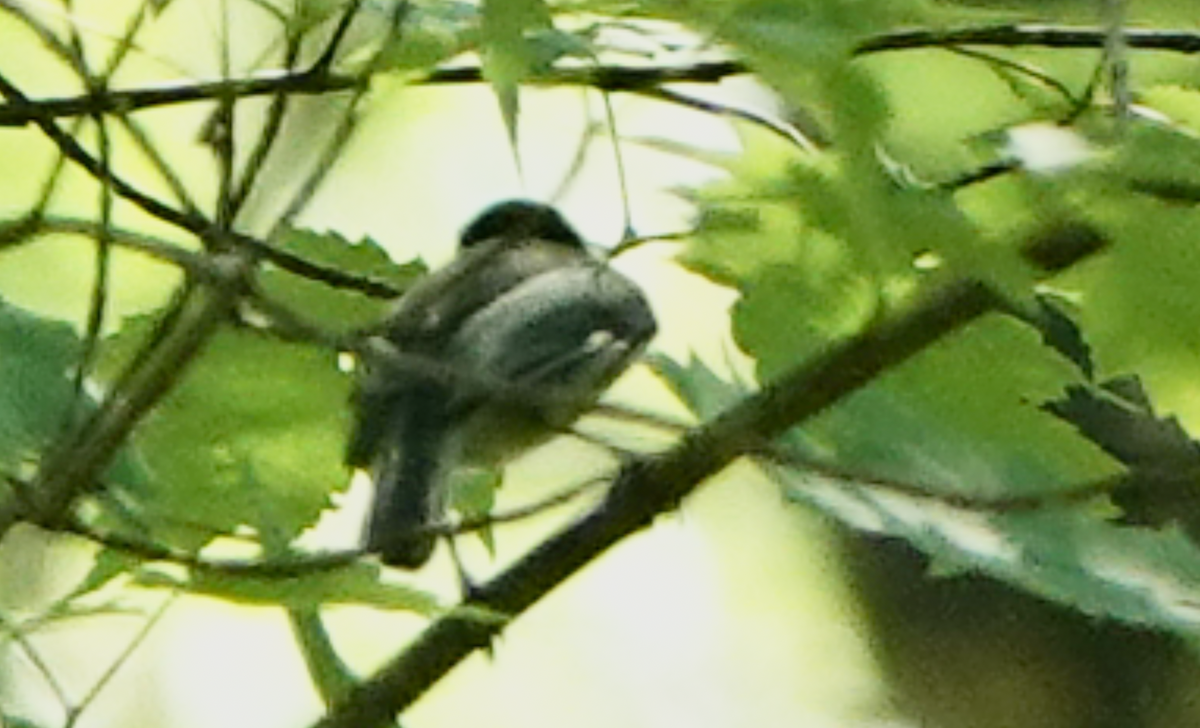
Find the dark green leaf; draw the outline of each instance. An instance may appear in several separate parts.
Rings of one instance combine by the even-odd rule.
[[[74,397],[70,372],[76,364],[81,345],[73,329],[67,324],[42,318],[0,300],[0,466],[11,472],[17,472],[20,465],[36,457],[52,437],[61,434]]]
[[[1072,424],[1086,437],[1121,462],[1132,468],[1149,468],[1183,472],[1200,468],[1200,445],[1193,441],[1174,417],[1158,418],[1149,405],[1149,400],[1136,377],[1130,376],[1092,388],[1076,385],[1067,387],[1065,397],[1048,401],[1042,405],[1043,409]]]
[[[1010,472],[1022,480],[1010,484],[1011,492],[1037,485],[1047,501],[1039,507],[1033,495],[1020,507],[988,506],[1004,494],[985,488],[1004,476],[1003,457],[1028,458],[1027,452],[1013,446],[990,464],[945,456],[946,431],[919,430],[912,403],[902,407],[898,400],[892,402],[892,415],[909,410],[909,418],[889,421],[882,409],[870,414],[859,407],[859,434],[816,427],[787,433],[782,446],[802,462],[818,451],[826,458],[841,440],[853,441],[886,430],[893,440],[878,443],[880,455],[897,450],[893,458],[909,460],[908,485],[903,491],[884,482],[906,482],[904,478],[881,479],[861,450],[844,461],[868,478],[833,477],[772,462],[763,464],[792,500],[817,509],[857,530],[900,537],[930,556],[939,575],[979,571],[1094,615],[1191,634],[1200,626],[1200,551],[1176,530],[1154,531],[1118,525],[1106,519],[1107,512],[1083,505],[1073,508],[1057,507],[1049,483],[1036,481],[1032,462]],[[655,367],[683,385],[673,387],[696,412],[711,416],[713,403],[739,397],[742,388],[696,368],[660,362]],[[958,492],[970,491],[980,502],[978,509],[965,508],[931,492],[927,497],[913,493],[923,477],[929,481],[959,480]],[[879,393],[887,401],[902,394],[894,385]],[[997,420],[1012,413],[992,413]],[[1043,476],[1053,469],[1042,463]]]
[[[680,364],[662,353],[650,353],[645,360],[656,375],[665,382],[678,397],[702,420],[711,419],[731,406],[747,393],[745,388],[724,381],[701,360],[693,355],[686,364]]]
[[[1106,382],[1095,388],[1069,387],[1065,396],[1042,405],[1046,410],[1072,424],[1084,435],[1129,468],[1113,495],[1113,502],[1123,510],[1123,522],[1137,525],[1164,526],[1177,523],[1194,542],[1200,543],[1200,445],[1193,440],[1175,417],[1159,417],[1154,412],[1147,394],[1136,376],[1125,376]]]
[[[956,507],[932,498],[921,498],[773,467],[772,472],[787,488],[791,498],[817,508],[859,529],[900,537],[932,557],[941,575],[982,572],[1091,615],[1190,634],[1200,626],[1200,614],[1194,607],[1200,594],[1200,551],[1178,531],[1154,531],[1115,525],[1082,508],[1068,509],[1049,507],[1004,514]]]
[[[386,309],[386,301],[348,290],[335,288],[316,280],[305,278],[277,269],[271,269],[260,275],[260,282],[264,293],[273,300],[286,306],[305,320],[326,327],[332,332],[347,332],[376,322]],[[319,233],[301,229],[290,229],[280,244],[283,249],[311,262],[326,265],[345,273],[358,275],[369,280],[388,284],[401,292],[427,271],[425,265],[418,261],[397,266],[382,248],[368,238],[353,244],[334,232]]]
[[[1092,353],[1078,324],[1064,313],[1050,296],[1036,293],[1034,315],[1023,319],[1040,332],[1044,343],[1077,366],[1086,379],[1091,379],[1094,375],[1095,366],[1092,360]]]

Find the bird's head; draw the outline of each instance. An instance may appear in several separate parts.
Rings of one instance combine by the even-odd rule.
[[[471,222],[461,233],[460,242],[464,249],[486,241],[501,238],[516,240],[527,240],[534,239],[566,245],[572,247],[584,248],[584,242],[557,210],[548,205],[527,200],[511,200],[498,203],[487,209]]]

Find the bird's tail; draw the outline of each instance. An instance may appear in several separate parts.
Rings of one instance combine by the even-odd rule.
[[[440,496],[437,491],[439,476],[439,440],[429,423],[408,422],[411,430],[383,445],[375,460],[373,475],[376,490],[366,536],[367,551],[378,553],[385,564],[412,569],[419,568],[429,560],[436,543],[436,535],[420,531],[432,524],[440,510]]]

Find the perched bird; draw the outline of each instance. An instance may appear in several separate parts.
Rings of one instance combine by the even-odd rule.
[[[495,467],[564,429],[591,406],[618,375],[636,359],[656,332],[656,322],[643,292],[633,282],[589,254],[581,238],[551,206],[516,199],[489,208],[462,231],[459,255],[450,265],[413,285],[372,333],[386,341],[393,353],[364,357],[355,397],[355,423],[346,458],[349,465],[370,470],[376,489],[366,533],[366,547],[391,565],[417,569],[430,558],[436,537],[422,528],[440,520],[445,509],[447,477],[459,467]]]

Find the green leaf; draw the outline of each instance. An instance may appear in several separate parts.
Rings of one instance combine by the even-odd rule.
[[[1200,471],[1200,445],[1189,437],[1175,417],[1159,418],[1153,411],[1148,397],[1135,375],[1103,383],[1099,387],[1069,386],[1064,397],[1052,399],[1041,406],[1044,410],[1072,424],[1086,437],[1128,467],[1146,467],[1180,471]]]
[[[526,40],[531,68],[540,71],[546,71],[558,61],[567,57],[587,59],[596,59],[596,50],[585,33],[570,32],[553,27],[540,27],[536,24],[526,35]]]
[[[0,466],[13,473],[38,455],[51,438],[61,434],[74,397],[71,374],[80,352],[80,342],[72,327],[62,322],[45,319],[0,300]]]
[[[1114,525],[1083,509],[1043,508],[1026,512],[998,513],[954,507],[934,498],[921,498],[824,478],[812,474],[772,467],[770,472],[784,484],[791,499],[818,508],[858,529],[900,537],[932,557],[942,575],[979,571],[1091,615],[1193,635],[1200,624],[1200,613],[1194,608],[1200,595],[1200,551],[1177,530],[1157,531]]]
[[[431,69],[439,63],[472,49],[479,43],[480,10],[476,5],[448,0],[441,0],[436,3],[419,6],[411,6],[406,15],[403,31],[389,42],[372,61],[378,71],[405,71]],[[370,55],[361,54],[347,62],[350,67],[364,66],[367,58],[375,56],[373,50]]]
[[[37,722],[31,719],[11,714],[6,712],[0,714],[0,726],[4,726],[4,728],[46,728],[46,725]]]
[[[1153,123],[1140,123],[1132,126],[1122,138],[1105,171],[1125,181],[1131,188],[1165,200],[1176,200],[1194,203],[1200,199],[1200,142],[1193,132]]]
[[[518,139],[519,85],[532,71],[538,58],[535,47],[528,42],[527,33],[534,30],[551,28],[549,8],[540,0],[484,0],[481,29],[482,43],[482,73],[485,80],[491,85],[499,103],[511,146],[515,155]]]
[[[216,533],[227,533],[248,525],[266,536],[290,541],[328,506],[330,493],[345,487],[350,475],[342,462],[350,385],[349,376],[338,370],[336,353],[319,348],[279,342],[248,331],[228,330],[217,333],[174,388],[136,430],[133,439],[151,477],[146,488],[127,494],[145,522],[155,527],[154,540],[192,549]],[[144,326],[128,326],[104,344],[114,350],[128,349],[144,341]]]
[[[848,12],[838,3],[786,0],[750,0],[734,3],[719,26],[723,39],[748,55],[749,62],[767,82],[790,99],[811,98],[812,78],[834,66],[845,62],[856,39],[866,28],[858,11]]]
[[[284,305],[305,320],[327,328],[332,332],[348,332],[376,322],[386,310],[387,301],[349,290],[335,288],[323,283],[275,268],[266,270],[259,278],[263,292],[274,301]],[[335,232],[318,233],[310,230],[292,228],[282,237],[281,248],[308,261],[328,266],[341,272],[360,276],[368,280],[387,284],[400,291],[404,290],[428,270],[419,260],[398,266],[379,245],[368,238],[353,244]]]
[[[698,231],[690,240],[682,261],[689,267],[719,283],[735,287],[743,293],[733,310],[733,332],[740,347],[758,359],[761,379],[770,379],[780,366],[787,366],[838,338],[852,333],[871,317],[878,306],[883,269],[866,264],[849,241],[855,233],[854,212],[836,168],[825,160],[812,160],[783,170],[769,169],[762,175],[752,163],[734,169],[735,178],[701,192],[702,214]],[[904,260],[901,274],[911,272],[911,260]]]
[[[1144,196],[1132,195],[1125,189],[1114,189],[1112,177],[1098,175],[1069,186],[1061,182],[1057,194],[1072,201],[1074,208],[1110,242],[1104,257],[1069,275],[1065,287],[1078,302],[1078,319],[1093,349],[1101,371],[1121,372],[1136,371],[1156,401],[1171,408],[1178,405],[1163,399],[1168,394],[1160,389],[1168,382],[1194,382],[1194,373],[1200,365],[1200,328],[1193,323],[1200,318],[1200,299],[1195,295],[1200,279],[1196,240],[1200,238],[1200,210]]]
[[[136,573],[134,583],[147,587],[182,588],[192,593],[215,597],[238,603],[261,605],[284,606],[295,609],[312,609],[326,604],[359,605],[394,611],[408,611],[431,617],[436,616],[444,611],[435,595],[408,585],[380,580],[384,570],[377,563],[358,562],[335,569],[324,569],[297,576],[242,575],[197,569],[184,578],[154,567],[146,567]]]
[[[703,421],[713,418],[734,404],[747,393],[747,388],[723,381],[718,375],[701,360],[693,355],[686,364],[680,364],[664,354],[653,352],[646,356],[646,363],[657,376],[664,381],[677,396]]]
[[[888,387],[876,383],[852,400],[882,389],[873,399],[893,400],[890,413],[858,403],[853,421],[836,433],[827,425],[789,431],[781,445],[801,461],[814,459],[814,454],[837,457],[836,466],[821,471],[864,472],[864,478],[836,477],[771,462],[762,464],[791,500],[819,510],[857,530],[899,537],[930,556],[939,575],[979,571],[1090,614],[1192,634],[1200,624],[1200,551],[1177,530],[1156,531],[1119,525],[1106,520],[1107,512],[1088,505],[1072,508],[1056,507],[1053,492],[1077,482],[1051,477],[1064,466],[1048,460],[1061,441],[1046,443],[1036,463],[1030,461],[1030,446],[1023,449],[996,435],[953,438],[947,431],[959,422],[931,430],[933,419],[917,421],[921,398],[899,401],[903,388],[890,381]],[[692,361],[687,367],[658,361],[655,370],[666,373],[675,390],[696,413],[708,418],[742,393],[742,386],[723,381]],[[940,497],[931,489],[929,497],[915,494],[912,486],[957,481],[956,493],[977,497],[981,504],[1006,495],[1047,496],[1045,505],[1010,509],[967,508]],[[1009,445],[970,472],[970,452],[947,458],[945,440],[952,446],[986,446],[997,439]],[[900,477],[872,465],[889,460],[907,461],[909,470]],[[951,378],[944,398],[971,405]],[[861,440],[879,437],[877,454],[864,457]],[[996,347],[1007,351],[1006,368],[1013,365],[1013,341]],[[996,410],[991,417],[999,423],[1012,416],[1012,411]],[[905,490],[886,486],[887,482],[909,483]],[[969,358],[964,367],[980,364]],[[850,454],[842,442],[855,446]],[[978,391],[985,382],[976,378]]]
[[[495,504],[495,495],[502,483],[502,470],[482,469],[466,469],[451,475],[449,505],[463,517],[471,520],[484,518],[491,514]],[[491,554],[495,554],[494,530],[490,525],[477,531],[477,535]]]
[[[836,256],[845,254],[842,243],[806,225],[800,213],[787,200],[777,201],[759,198],[749,203],[738,199],[745,194],[747,185],[727,184],[704,190],[696,233],[692,236],[679,260],[690,269],[722,285],[739,287],[777,265],[790,265],[800,258],[816,257],[818,266],[834,265]]]
[[[786,102],[798,108],[826,108],[829,93],[840,93],[837,83],[830,80],[849,69],[854,47],[872,33],[883,31],[901,24],[926,22],[931,18],[924,3],[901,0],[861,0],[851,3],[820,0],[742,0],[728,3],[674,2],[666,5],[664,11],[682,17],[692,25],[707,25],[723,41],[733,46],[762,79],[783,96]]]
[[[1200,131],[1200,92],[1177,84],[1168,83],[1139,89],[1139,103],[1151,108],[1168,116],[1172,122],[1186,127],[1194,132]]]
[[[64,601],[74,599],[101,589],[117,577],[130,572],[141,563],[141,559],[117,550],[105,548],[98,552],[90,570]]]
[[[1129,468],[1113,495],[1113,502],[1123,510],[1122,523],[1161,527],[1176,523],[1196,544],[1200,542],[1200,444],[1191,438],[1176,417],[1158,417],[1140,380],[1135,376],[1124,376],[1105,382],[1096,387],[1069,386],[1065,396],[1043,404],[1045,410],[1071,424],[1084,436]]]
[[[819,351],[830,342],[853,334],[869,321],[876,308],[877,294],[871,281],[843,267],[832,267],[827,270],[811,265],[807,266],[780,266],[766,270],[746,285],[732,312],[734,338],[740,348],[757,358],[759,380],[772,381],[778,374]]]
[[[1041,333],[1043,343],[1074,364],[1087,380],[1094,376],[1095,370],[1091,347],[1084,339],[1082,330],[1076,321],[1069,317],[1052,297],[1044,293],[1039,293],[1034,295],[1035,307],[1029,316],[1022,316],[1021,319]]]
[[[989,316],[930,348],[910,362],[890,372],[813,421],[804,431],[823,444],[838,462],[855,469],[949,493],[985,498],[1043,494],[1113,474],[1115,464],[1097,448],[1060,423],[1047,416],[1036,406],[1078,380],[1075,368],[1041,343],[1037,332],[1008,317]]]

